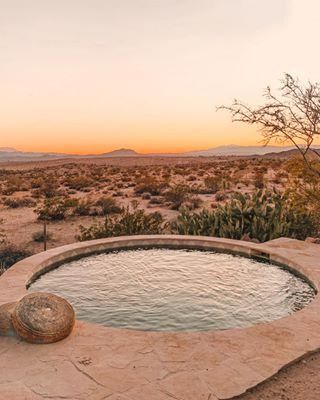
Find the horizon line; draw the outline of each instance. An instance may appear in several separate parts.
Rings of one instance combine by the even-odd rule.
[[[7,152],[32,153],[59,154],[68,155],[72,156],[83,155],[91,156],[113,153],[111,152],[126,151],[130,151],[140,155],[165,154],[181,154],[193,152],[202,152],[214,149],[233,147],[246,148],[261,148],[265,147],[288,148],[294,148],[294,146],[292,145],[266,144],[268,145],[261,144],[251,145],[225,144],[227,145],[221,145],[205,148],[185,150],[186,151],[143,151],[141,152],[134,149],[135,148],[124,147],[112,148],[114,149],[97,152],[87,152],[89,153],[81,152],[61,152],[57,151],[35,150],[21,150],[15,147],[9,146],[0,146],[0,152],[5,152],[7,148]],[[318,144],[314,144],[315,146],[319,146]]]

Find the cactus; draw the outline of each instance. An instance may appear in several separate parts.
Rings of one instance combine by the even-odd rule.
[[[163,218],[160,213],[156,212],[146,214],[144,210],[136,209],[131,212],[128,207],[122,209],[120,215],[108,215],[103,223],[95,224],[87,228],[80,225],[80,233],[76,238],[81,241],[97,239],[107,237],[128,235],[151,234],[158,234],[163,232],[165,225]]]
[[[312,234],[314,230],[311,214],[307,211],[297,210],[291,202],[287,194],[274,191],[259,190],[251,195],[247,194],[235,193],[229,201],[223,205],[219,205],[214,211],[204,210],[198,213],[193,213],[183,208],[177,219],[172,225],[173,232],[181,234],[215,236],[236,239],[241,239],[245,236],[263,242],[284,236],[300,239],[305,239],[305,237]]]

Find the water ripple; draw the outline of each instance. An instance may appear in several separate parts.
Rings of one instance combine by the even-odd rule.
[[[300,309],[312,300],[315,292],[307,283],[285,270],[276,266],[241,257],[207,251],[174,250],[162,249],[143,249],[115,252],[91,256],[65,264],[40,277],[28,290],[50,292],[61,296],[69,300],[76,310],[77,318],[109,326],[133,329],[161,331],[195,331],[243,327],[280,318]]]

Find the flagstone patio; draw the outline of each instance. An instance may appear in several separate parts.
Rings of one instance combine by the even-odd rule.
[[[320,347],[320,330],[319,295],[308,306],[292,315],[269,323],[256,325],[250,328],[194,333],[170,333],[137,331],[111,328],[77,321],[72,334],[61,342],[48,345],[39,345],[23,342],[16,337],[0,337],[0,400],[28,399],[32,400],[43,399],[175,400],[207,400],[230,399],[276,374],[278,370]],[[271,261],[284,264],[306,278],[318,292],[320,280],[320,246],[289,239],[278,239],[261,245],[225,239],[165,235],[161,236],[142,236],[104,239],[90,242],[77,243],[38,254],[20,262],[0,277],[0,304],[18,300],[26,294],[26,286],[40,274],[64,261],[94,253],[117,248],[128,248],[152,246],[215,249],[228,251],[249,256],[260,256],[269,257]]]

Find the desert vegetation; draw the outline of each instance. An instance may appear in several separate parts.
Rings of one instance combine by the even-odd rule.
[[[47,225],[47,244],[49,248],[81,240],[121,235],[170,233],[194,235],[208,235],[263,242],[281,236],[287,236],[300,239],[319,236],[320,218],[320,184],[318,178],[301,157],[293,156],[293,158],[268,157],[226,158],[201,158],[173,160],[169,158],[164,162],[155,158],[148,166],[137,160],[133,166],[124,161],[118,165],[99,162],[67,162],[56,167],[54,163],[34,166],[26,164],[13,168],[8,165],[0,170],[0,211],[2,239],[1,249],[8,249],[0,256],[2,260],[9,249],[27,254],[42,251],[44,242],[43,223]],[[2,265],[8,266],[10,261],[2,261]]]
[[[128,235],[151,234],[161,234],[164,230],[164,220],[162,216],[159,212],[153,212],[148,214],[143,210],[134,209],[132,212],[127,207],[126,209],[122,209],[120,214],[116,216],[108,216],[103,223],[93,225],[87,228],[80,226],[80,234],[77,238],[81,241],[108,237]]]
[[[272,192],[259,190],[251,194],[234,193],[229,201],[212,210],[204,209],[199,212],[191,212],[187,209],[183,209],[177,219],[172,225],[173,231],[179,234],[212,236],[263,242],[284,236],[299,239],[305,239],[307,236],[315,233],[317,228],[314,223],[311,212],[296,207],[290,199],[287,193],[280,193],[275,190]]]

